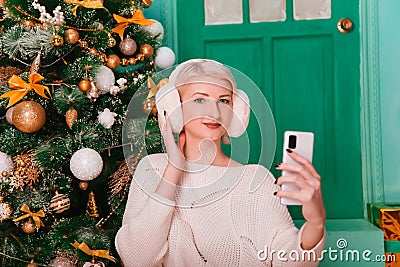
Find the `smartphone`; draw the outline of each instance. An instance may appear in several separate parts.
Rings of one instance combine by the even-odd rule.
[[[290,131],[286,131],[284,134],[283,153],[283,157],[282,162],[287,163],[291,163],[297,165],[301,165],[293,160],[288,154],[287,149],[294,151],[302,156],[306,158],[311,162],[312,162],[313,153],[314,135],[312,132]],[[299,188],[295,184],[291,183],[285,183],[281,185],[281,189],[287,191],[299,191]],[[287,205],[302,205],[300,201],[295,200],[286,198],[281,198],[281,203]],[[293,173],[286,171],[282,171],[283,176],[287,175],[291,175]]]

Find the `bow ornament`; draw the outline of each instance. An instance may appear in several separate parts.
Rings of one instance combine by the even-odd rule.
[[[1,95],[0,98],[10,98],[7,108],[13,105],[24,97],[29,91],[33,89],[36,93],[45,98],[50,98],[43,92],[47,91],[50,96],[50,91],[48,87],[40,84],[37,84],[45,78],[37,73],[32,73],[29,77],[29,83],[27,83],[19,77],[15,75],[12,76],[8,82],[9,86],[12,90]]]
[[[116,260],[113,256],[109,255],[109,250],[94,250],[90,249],[88,245],[85,242],[79,243],[76,239],[74,243],[71,243],[72,246],[82,251],[88,255],[93,257],[95,256],[103,258],[105,258],[114,262],[115,264]]]
[[[145,18],[142,11],[140,10],[136,10],[131,18],[127,18],[114,14],[113,15],[114,19],[117,21],[118,25],[114,28],[113,27],[112,32],[118,33],[122,41],[123,39],[124,32],[127,26],[134,23],[140,25],[145,26],[149,26],[155,23],[151,20],[145,19]]]
[[[40,217],[45,217],[45,214],[43,210],[40,210],[36,212],[35,213],[30,211],[29,207],[25,204],[23,204],[20,210],[26,213],[27,213],[13,220],[15,222],[17,222],[26,218],[31,217],[32,217],[36,225],[36,228],[38,229],[41,227],[39,226],[44,226],[43,222],[41,221]]]
[[[75,5],[71,10],[71,11],[75,17],[76,16],[77,8],[80,6],[87,8],[94,8],[92,9],[100,8],[104,8],[102,0],[64,0],[64,2],[69,3]]]

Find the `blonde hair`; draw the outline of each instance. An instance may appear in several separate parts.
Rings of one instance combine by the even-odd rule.
[[[237,90],[236,89],[236,83],[234,78],[232,74],[229,69],[222,64],[214,61],[206,60],[201,60],[192,62],[179,66],[178,74],[176,72],[175,87],[179,89],[182,86],[190,82],[209,82],[222,85],[222,86],[227,87],[223,84],[219,84],[222,82],[226,82],[229,84],[229,88],[233,91]]]

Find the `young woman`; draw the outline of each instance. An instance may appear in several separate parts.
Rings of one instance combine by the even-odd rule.
[[[276,180],[266,168],[257,164],[242,165],[225,155],[221,148],[221,142],[229,143],[229,137],[239,137],[246,129],[249,118],[249,103],[246,93],[236,88],[236,83],[229,69],[216,61],[197,59],[182,63],[171,74],[168,84],[160,89],[156,97],[160,128],[164,141],[166,153],[146,156],[140,162],[135,171],[121,228],[117,234],[115,242],[117,250],[125,266],[296,266],[317,266],[325,238],[325,211],[321,195],[320,177],[310,162],[294,152],[288,151],[290,156],[302,166],[298,167],[288,163],[276,165],[276,169],[291,171],[294,176],[283,176]],[[301,201],[303,215],[306,221],[300,230],[295,227],[286,207],[280,203],[280,196]],[[285,182],[296,183],[301,192],[280,191],[278,186]],[[179,134],[178,145],[174,139],[174,132]]]

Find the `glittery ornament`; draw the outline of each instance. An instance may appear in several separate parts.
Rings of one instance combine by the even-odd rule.
[[[30,74],[37,73],[38,73],[40,69],[41,59],[41,51],[39,51],[38,54],[35,59],[31,65],[30,70]]]
[[[148,58],[152,56],[154,54],[154,50],[152,46],[149,44],[143,44],[140,49],[140,53],[144,55],[144,57]]]
[[[26,221],[22,226],[22,229],[24,233],[29,234],[31,234],[35,232],[36,228],[36,227],[35,223],[30,220]]]
[[[12,115],[12,121],[17,129],[23,132],[27,133],[31,133],[39,131],[44,125],[46,121],[46,113],[44,109],[41,105],[34,101],[23,101],[15,106]]]
[[[86,78],[82,80],[81,80],[78,85],[79,90],[83,92],[87,92],[91,87],[90,81]]]
[[[152,37],[156,37],[157,42],[158,41],[162,41],[164,37],[164,30],[163,26],[159,21],[152,19],[149,20],[153,21],[153,24],[148,26],[141,26],[143,30],[144,30],[149,33]]]
[[[32,20],[21,20],[21,25],[22,25],[27,28],[33,28],[35,26],[35,22]]]
[[[53,267],[75,267],[76,265],[72,262],[70,258],[61,256],[57,256],[55,259],[50,262],[50,266]]]
[[[58,47],[63,45],[64,44],[64,40],[62,36],[55,34],[51,37],[50,42],[50,44],[55,47]]]
[[[76,121],[78,117],[78,112],[74,109],[73,108],[67,111],[65,116],[66,120],[66,122],[69,128],[72,129],[73,123],[76,122]]]
[[[83,41],[79,40],[79,44],[82,50],[84,50],[88,49],[88,42],[87,41]]]
[[[13,163],[11,157],[7,155],[7,154],[0,151],[0,173],[7,172],[5,173],[10,173],[13,169]]]
[[[79,179],[85,181],[89,181],[95,179],[101,172],[103,168],[103,162],[101,157],[99,153],[93,149],[89,148],[82,148],[74,153],[71,158],[70,163],[70,169],[74,176]]]
[[[13,212],[13,210],[10,203],[8,202],[4,202],[4,199],[1,195],[0,198],[0,222],[4,221],[2,220],[6,220],[10,219]]]
[[[70,44],[75,44],[79,41],[80,35],[79,37],[79,32],[74,29],[67,29],[65,33],[65,41]]]
[[[56,191],[56,195],[51,199],[50,206],[51,210],[52,210],[57,213],[61,213],[64,211],[69,209],[70,207],[70,200],[67,195],[61,194]]]
[[[14,107],[11,107],[7,110],[6,115],[6,119],[9,124],[13,125],[12,119],[12,115]]]
[[[92,190],[89,194],[89,197],[86,210],[86,214],[92,217],[98,218],[99,216],[97,205],[95,199],[95,195]]]
[[[26,185],[33,187],[33,185],[39,181],[39,173],[35,163],[33,160],[33,154],[20,154],[14,158],[14,169],[10,178],[11,182],[10,183],[13,187],[17,189],[21,188]]]
[[[120,59],[117,55],[113,54],[112,54],[108,56],[106,66],[112,69],[113,69],[117,68],[120,64]]]
[[[128,37],[129,38],[126,38],[122,41],[120,42],[119,46],[120,50],[123,54],[128,56],[132,55],[136,52],[137,46],[136,42],[133,39]]]
[[[105,66],[100,66],[102,67],[98,68],[95,79],[96,85],[98,89],[99,89],[101,94],[109,92],[111,87],[115,84],[115,76],[113,71],[109,68]]]
[[[99,53],[97,49],[95,48],[90,48],[88,51],[88,53],[94,56],[97,56]]]
[[[85,267],[105,267],[105,264],[101,262],[99,262],[93,259],[91,262],[84,262],[86,263],[82,266]]]

